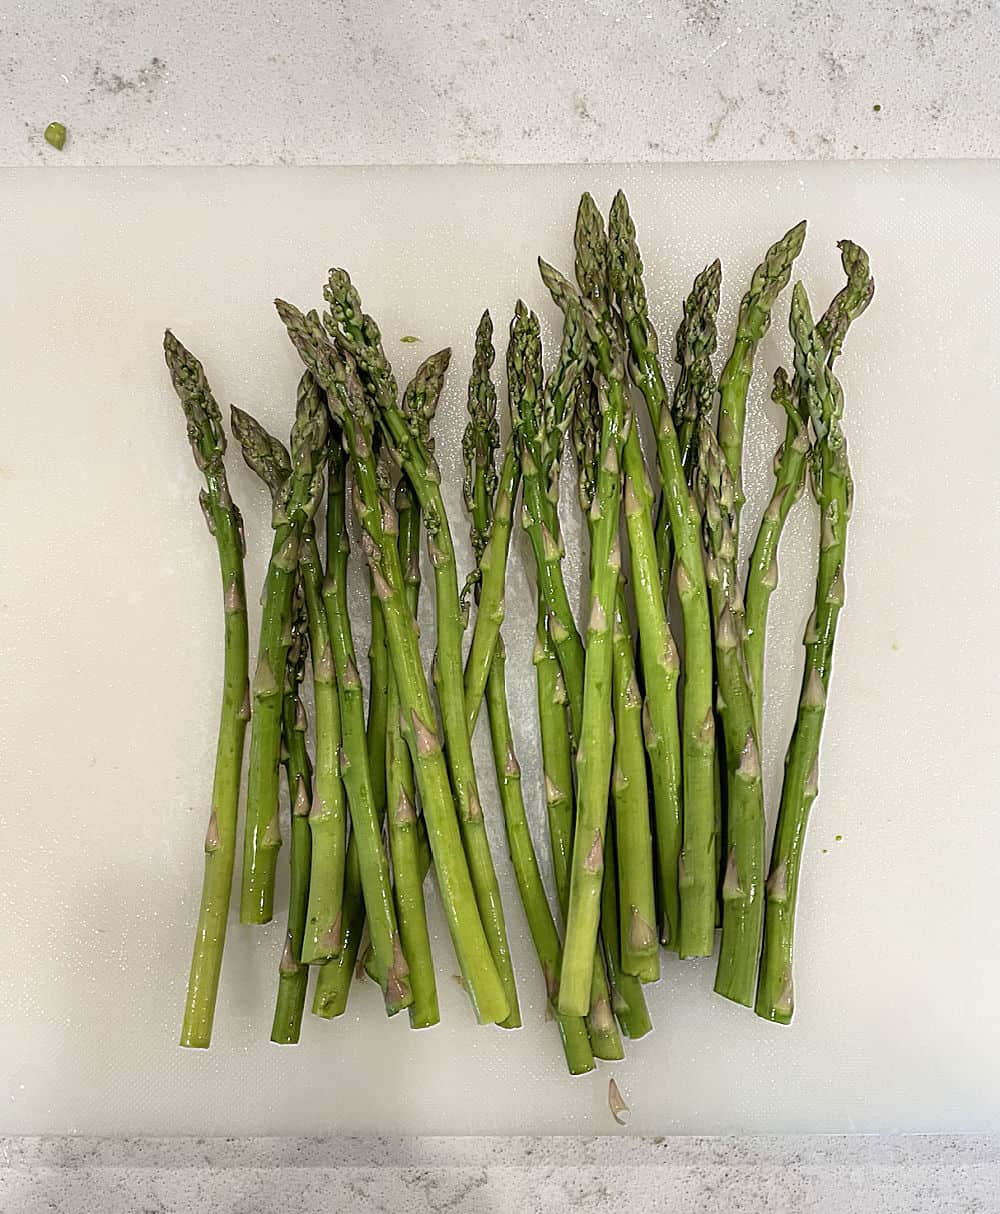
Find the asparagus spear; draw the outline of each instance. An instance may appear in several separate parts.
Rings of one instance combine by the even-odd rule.
[[[329,333],[360,357],[359,368],[368,376],[380,426],[391,454],[408,478],[421,507],[435,582],[437,637],[434,672],[443,727],[446,757],[459,812],[459,822],[482,921],[509,1008],[502,1027],[520,1027],[520,1018],[502,904],[481,807],[465,709],[461,606],[453,541],[440,488],[440,472],[428,443],[429,423],[441,391],[450,356],[448,349],[432,355],[419,367],[400,404],[393,379],[384,370],[385,359],[376,323],[365,316],[358,329],[351,318],[362,315],[360,300],[345,271],[333,271],[324,292],[331,309],[324,319]]]
[[[346,1009],[365,921],[365,910],[358,857],[356,836],[351,832],[347,843],[339,943],[334,958],[319,966],[312,1008],[313,1014],[328,1019],[341,1015]],[[328,450],[328,478],[326,544],[326,566],[328,570],[340,570],[340,577],[346,577],[346,566],[349,553],[346,524],[345,456],[339,430],[332,426]],[[339,730],[339,696],[334,696]],[[323,589],[330,588],[327,580]]]
[[[397,518],[377,475],[372,456],[374,418],[352,353],[331,343],[316,313],[304,314],[280,300],[276,307],[302,359],[311,367],[327,393],[332,413],[342,428],[354,473],[355,507],[365,535],[365,554],[374,573],[375,590],[383,606],[391,663],[396,676],[406,740],[412,756],[442,899],[466,988],[481,1023],[503,1021],[509,1010],[505,991],[492,958],[478,910],[461,839],[447,769],[435,725],[435,716],[417,644],[416,624],[408,604],[396,540]]]
[[[244,550],[242,515],[230,496],[224,461],[226,439],[219,410],[200,363],[168,330],[164,338],[165,359],[186,419],[188,436],[196,464],[206,483],[198,498],[218,551],[223,590],[225,641],[222,703],[211,806],[205,841],[205,871],[180,1042],[183,1046],[207,1048],[210,1043],[222,961],[235,858],[239,792],[244,738],[249,711],[248,666],[248,632],[243,562]]]
[[[584,301],[584,317],[588,338],[600,361],[595,383],[601,425],[596,489],[590,514],[590,617],[588,622],[580,744],[577,753],[577,804],[569,901],[559,999],[559,1010],[568,1015],[585,1015],[589,1007],[592,963],[600,922],[600,898],[604,867],[604,841],[614,741],[610,709],[613,658],[612,624],[620,576],[621,561],[618,534],[622,491],[621,452],[633,419],[623,392],[622,354],[615,344],[614,333],[588,299]],[[567,311],[571,300],[579,298],[571,284],[556,270],[540,259],[541,274],[556,303]]]
[[[622,316],[631,353],[628,366],[634,382],[644,397],[657,437],[657,459],[676,552],[675,572],[684,625],[685,665],[682,750],[683,788],[683,845],[678,864],[680,907],[679,950],[681,957],[711,955],[714,940],[716,843],[714,714],[712,700],[713,666],[711,627],[701,545],[701,522],[698,509],[690,494],[658,356],[658,340],[649,316],[642,276],[642,263],[626,198],[620,191],[612,204],[609,226],[611,280]]]
[[[560,1014],[557,1009],[559,972],[562,958],[560,941],[543,886],[524,806],[520,769],[515,753],[507,699],[503,635],[497,635],[485,691],[495,770],[511,860],[528,925],[544,977],[548,1003],[558,1023],[568,1068],[572,1075],[593,1071],[594,1062],[584,1018]],[[466,462],[466,501],[470,514],[473,550],[478,560],[487,549],[491,526],[495,525],[497,482],[495,459],[500,434],[495,421],[495,398],[489,370],[494,358],[488,312],[477,333],[477,352],[469,387],[469,421],[463,443]],[[510,501],[504,504],[504,516],[509,519],[512,507]]]
[[[777,369],[771,398],[783,407],[787,420],[784,441],[775,459],[775,488],[761,521],[747,573],[746,604],[746,654],[758,732],[761,726],[767,617],[770,599],[778,580],[777,550],[788,514],[802,492],[809,446],[808,417],[797,377],[790,385],[784,368]],[[840,245],[847,283],[835,297],[817,326],[818,335],[829,355],[830,363],[838,356],[849,326],[867,307],[874,292],[867,253],[846,239]],[[793,296],[790,325],[794,335],[801,322],[797,307],[802,302]]]
[[[718,438],[735,490],[733,539],[738,551],[740,513],[744,502],[742,475],[742,461],[747,395],[758,345],[770,326],[772,310],[778,296],[790,279],[792,266],[804,243],[807,224],[802,220],[770,247],[762,263],[754,270],[748,290],[741,301],[732,351],[719,380],[720,406],[718,424]]]
[[[331,639],[341,719],[340,771],[347,797],[372,948],[370,960],[374,976],[383,992],[387,1014],[393,1015],[412,1003],[407,961],[400,942],[386,850],[383,845],[380,817],[372,782],[361,685],[347,603],[347,570],[349,543],[345,517],[331,519],[339,540],[335,548],[329,533],[327,543],[331,556],[322,590]],[[330,447],[331,479],[343,476],[343,458],[333,442]],[[336,405],[330,402],[330,388],[324,384],[335,421],[340,423]],[[342,511],[344,499],[338,488],[336,500]]]
[[[715,988],[719,994],[750,1007],[753,1002],[763,920],[764,810],[759,747],[744,660],[744,610],[735,565],[735,488],[712,424],[705,417],[699,428],[698,464],[695,479],[705,521],[706,571],[713,606],[718,699],[726,752],[727,790],[727,837],[725,874],[722,887],[722,936]]]
[[[301,960],[306,924],[310,885],[311,837],[308,817],[312,800],[312,770],[305,741],[307,718],[299,694],[309,647],[308,616],[305,594],[300,580],[294,592],[292,612],[292,640],[286,660],[282,713],[283,759],[291,809],[290,847],[289,851],[290,879],[288,922],[285,942],[279,965],[279,982],[270,1040],[279,1044],[296,1044],[299,1039],[308,982],[308,968]]]
[[[803,843],[810,809],[817,794],[819,748],[829,686],[836,627],[843,602],[847,529],[854,494],[842,424],[843,392],[831,366],[843,338],[813,327],[805,288],[796,283],[796,370],[813,431],[812,484],[821,519],[815,605],[804,635],[806,658],[798,713],[786,756],[784,780],[767,888],[763,954],[756,1009],[759,1016],[781,1023],[790,1023],[794,1007],[792,965],[794,921]],[[856,246],[844,251],[860,258],[865,256]],[[874,288],[869,280],[862,297],[869,299]]]
[[[620,867],[617,862],[614,829],[607,834],[607,854],[604,885],[602,891],[602,922],[604,947],[607,964],[608,981],[611,989],[611,1006],[622,1030],[629,1039],[636,1040],[652,1030],[640,980],[636,976],[626,973],[622,967],[620,942],[621,936],[619,917],[619,894],[617,876]]]
[[[243,923],[267,923],[272,917],[276,859],[281,840],[278,812],[278,772],[281,728],[282,680],[287,649],[290,641],[290,615],[302,527],[313,517],[323,490],[322,454],[326,436],[326,411],[311,375],[305,374],[300,381],[295,420],[291,436],[292,457],[253,417],[233,406],[232,425],[247,464],[260,476],[272,495],[272,523],[275,533],[264,591],[258,662],[252,688],[254,707],[252,720],[240,916]]]
[[[650,768],[657,841],[657,864],[662,906],[661,938],[676,948],[679,919],[678,863],[682,840],[682,777],[677,698],[680,659],[667,620],[658,564],[652,514],[653,494],[646,472],[637,426],[630,426],[623,445],[624,513],[629,545],[629,565],[638,626],[639,652],[646,700],[639,707]],[[584,194],[579,208],[576,229],[576,274],[582,289],[609,325],[614,322],[609,286],[609,250],[603,220],[590,195]],[[651,892],[637,903],[629,901],[638,872],[646,867],[635,864],[636,855],[618,841],[626,881],[620,882],[625,916],[622,950],[626,970],[635,974],[640,952],[645,953],[644,974],[649,981],[659,972],[650,959],[656,956],[656,935]],[[630,778],[637,812],[640,784],[645,791],[645,774],[639,771],[643,751],[632,744],[632,762],[636,770]],[[622,661],[626,644],[632,649],[626,613],[621,611]],[[621,667],[615,693],[620,702],[626,695],[627,673]],[[610,363],[597,346],[601,373],[611,375]],[[632,819],[627,812],[618,814],[619,828]]]
[[[581,310],[575,296],[566,300],[562,345],[555,367],[543,386],[542,357],[538,318],[518,300],[511,326],[507,354],[509,400],[513,433],[521,464],[523,502],[522,522],[532,549],[539,592],[549,615],[549,629],[567,689],[570,726],[574,749],[581,735],[585,650],[574,620],[563,577],[562,564],[564,550],[557,508],[561,449],[572,411],[570,405],[584,361],[586,339]]]
[[[440,1018],[423,891],[425,868],[421,860],[418,806],[413,770],[400,722],[399,692],[394,674],[390,670],[387,703],[387,727],[385,753],[388,837],[393,868],[397,914],[404,951],[409,964],[413,1002],[409,1010],[411,1028],[421,1028],[437,1024]],[[395,505],[398,521],[398,550],[406,586],[406,596],[411,613],[416,616],[420,582],[419,548],[420,538],[420,512],[408,483],[403,477],[396,487]]]
[[[316,726],[316,748],[315,793],[307,816],[313,844],[306,929],[301,955],[303,963],[326,961],[340,950],[342,940],[344,873],[347,842],[345,792],[340,772],[340,754],[342,742],[341,716],[333,648],[323,595],[324,576],[313,527],[303,528],[299,565],[308,612],[308,624],[311,647]]]

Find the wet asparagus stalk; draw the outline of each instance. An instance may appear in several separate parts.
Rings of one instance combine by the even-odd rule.
[[[764,941],[756,1009],[759,1016],[781,1023],[790,1023],[794,1009],[792,958],[795,913],[802,852],[810,809],[818,791],[819,750],[829,688],[836,628],[844,600],[846,543],[853,496],[853,486],[842,427],[843,393],[832,367],[844,335],[840,327],[822,330],[813,326],[805,288],[797,283],[794,291],[797,320],[795,336],[797,377],[814,436],[811,458],[812,487],[821,518],[815,605],[804,635],[806,657],[797,717],[786,755],[784,780],[767,885]],[[874,287],[867,274],[862,299],[870,299]],[[844,254],[865,259],[863,251],[852,245]]]
[[[271,494],[274,541],[265,584],[257,666],[252,685],[253,704],[240,912],[243,923],[267,923],[272,918],[276,860],[281,841],[278,813],[278,775],[281,733],[282,688],[286,655],[290,640],[290,616],[293,590],[297,573],[302,527],[312,519],[323,491],[323,459],[327,427],[325,406],[311,376],[305,373],[300,382],[291,442],[292,456],[252,416],[233,406],[232,425],[247,464],[263,481]]]
[[[299,1040],[309,974],[308,968],[301,959],[305,934],[310,885],[311,845],[309,814],[313,793],[312,768],[306,746],[307,719],[300,693],[309,646],[308,617],[305,594],[300,580],[294,592],[292,612],[292,641],[287,654],[282,711],[282,757],[291,810],[289,861],[290,869],[289,906],[285,941],[279,964],[279,982],[270,1040],[278,1044],[295,1044]]]
[[[230,496],[224,461],[226,442],[221,415],[200,363],[168,330],[164,338],[164,356],[187,422],[187,432],[195,462],[206,484],[198,497],[209,529],[217,545],[222,580],[225,640],[222,702],[211,806],[204,844],[205,870],[181,1034],[181,1045],[206,1049],[210,1043],[222,962],[236,851],[237,819],[244,738],[249,712],[248,661],[248,631],[243,561],[244,549],[242,515]]]

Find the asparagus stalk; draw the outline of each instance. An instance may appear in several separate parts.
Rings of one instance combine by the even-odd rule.
[[[852,507],[853,488],[841,420],[844,394],[831,366],[843,338],[813,327],[805,288],[796,283],[796,369],[813,433],[812,485],[821,519],[815,606],[805,632],[806,659],[797,718],[786,755],[784,780],[767,886],[764,942],[756,1009],[759,1016],[781,1023],[790,1023],[794,1008],[792,964],[794,924],[802,851],[810,808],[817,794],[819,749],[828,693],[836,628],[843,603],[847,529]],[[861,259],[865,254],[854,246],[844,252]],[[874,286],[868,280],[862,298],[870,299]]]
[[[561,945],[543,886],[524,805],[520,768],[515,753],[507,699],[503,636],[497,634],[485,691],[496,778],[503,812],[508,847],[526,919],[544,977],[548,1004],[558,1023],[568,1068],[572,1075],[593,1071],[594,1061],[584,1018],[562,1015],[557,1010],[559,973],[562,959]],[[477,353],[469,385],[469,421],[463,443],[466,462],[466,501],[470,514],[473,552],[480,560],[487,549],[491,527],[496,524],[497,486],[495,463],[499,434],[495,419],[495,398],[489,370],[494,358],[488,312],[477,333]],[[509,520],[513,503],[503,503],[503,515]]]
[[[700,427],[696,484],[704,516],[707,553],[706,571],[713,607],[718,696],[726,753],[727,791],[727,840],[725,873],[722,888],[722,935],[715,991],[733,1001],[753,1006],[763,918],[764,841],[765,825],[759,745],[743,655],[744,613],[735,564],[735,488],[712,425],[704,418]]]
[[[333,648],[323,595],[324,576],[313,527],[303,529],[299,566],[306,600],[311,647],[316,726],[316,760],[314,791],[307,817],[313,843],[306,930],[300,959],[306,963],[322,962],[337,954],[342,943],[344,874],[347,843],[345,793],[340,771],[342,736],[340,708]],[[342,482],[342,466],[338,471],[331,468],[331,482],[338,474]]]
[[[615,747],[612,781],[618,856],[618,885],[620,905],[621,963],[623,970],[646,983],[659,978],[658,936],[655,929],[656,915],[653,870],[653,844],[650,826],[649,797],[642,729],[642,696],[639,689],[623,594],[619,588],[613,626],[613,679]]]
[[[387,726],[385,752],[388,836],[393,869],[397,914],[404,952],[409,964],[413,1003],[408,1011],[412,1028],[428,1027],[440,1022],[439,1009],[423,891],[426,869],[421,859],[418,806],[412,763],[400,723],[400,700],[395,677],[390,670],[387,701]],[[420,541],[420,513],[407,481],[404,477],[397,484],[395,502],[399,528],[398,546],[409,608],[415,619],[420,585],[419,545]]]
[[[682,957],[710,955],[714,944],[717,827],[715,809],[715,757],[712,636],[701,544],[701,515],[690,494],[658,356],[658,340],[649,316],[642,276],[642,263],[626,198],[620,191],[612,204],[609,223],[610,273],[630,348],[629,372],[644,398],[656,435],[659,470],[676,551],[675,572],[684,625],[685,663],[682,748],[683,790],[683,845],[678,864],[680,906],[679,951]]]
[[[617,876],[620,866],[617,862],[614,837],[615,831],[608,831],[605,881],[602,890],[602,929],[608,977],[611,990],[611,1006],[622,1030],[629,1039],[637,1040],[652,1030],[640,980],[636,976],[626,973],[622,967],[620,946],[619,895]]]
[[[330,960],[319,965],[312,1007],[313,1014],[325,1019],[331,1019],[343,1014],[346,1009],[364,927],[365,915],[356,841],[352,834],[348,842],[346,857],[343,902],[342,931],[337,954]]]
[[[767,617],[771,595],[777,586],[778,574],[777,552],[784,526],[791,509],[802,493],[809,447],[808,418],[797,378],[790,385],[784,369],[777,368],[771,399],[782,406],[787,418],[784,441],[775,458],[775,485],[770,502],[762,517],[747,573],[746,602],[746,654],[758,732],[761,728]],[[835,297],[817,326],[817,332],[832,361],[838,356],[849,326],[868,307],[873,291],[867,255],[857,245],[845,240],[840,245],[847,283]],[[801,321],[793,296],[791,326],[794,335]]]
[[[282,715],[283,760],[291,810],[289,861],[290,865],[289,911],[285,942],[279,965],[279,982],[270,1040],[278,1044],[296,1044],[299,1040],[309,975],[307,966],[301,961],[306,925],[310,887],[311,847],[309,815],[313,789],[313,774],[306,747],[307,718],[299,694],[309,647],[308,614],[305,593],[300,581],[294,592],[292,615],[292,640],[286,660]]]
[[[657,841],[657,872],[662,904],[661,938],[676,948],[679,917],[678,863],[682,844],[682,772],[677,700],[679,658],[667,619],[652,516],[653,494],[646,471],[637,426],[630,426],[623,448],[624,512],[629,545],[629,565],[638,626],[639,652],[646,700],[638,707],[650,768]],[[576,273],[580,286],[610,325],[613,321],[609,276],[608,241],[602,218],[589,194],[583,194],[576,224]],[[656,975],[650,958],[655,956],[655,916],[645,917],[654,904],[646,897],[637,905],[630,902],[635,873],[645,870],[645,862],[634,867],[636,858],[618,837],[623,870],[629,874],[620,891],[625,899],[625,923],[622,949],[625,969],[635,974],[639,951],[647,954],[643,969],[648,981]],[[636,789],[631,798],[638,809],[638,786],[646,787],[641,748],[632,746],[630,760],[636,773],[630,778]],[[621,612],[622,645],[631,646],[626,613]],[[625,684],[616,684],[616,698],[627,698]],[[619,815],[619,824],[630,822],[629,812]]]
[[[415,620],[409,608],[396,542],[397,520],[378,477],[372,458],[374,418],[352,353],[331,343],[316,313],[305,314],[279,300],[278,310],[301,357],[311,366],[325,390],[334,416],[343,430],[354,474],[355,508],[365,535],[365,553],[374,574],[374,587],[383,607],[391,662],[397,681],[405,736],[412,757],[442,899],[465,984],[480,1022],[490,1023],[506,1019],[509,1009],[505,990],[496,969],[479,914],[459,830],[449,778],[435,724],[436,720],[419,652]]]
[[[543,386],[541,343],[538,318],[518,300],[511,326],[507,354],[509,401],[513,434],[521,463],[523,505],[522,524],[532,548],[539,593],[549,615],[549,630],[563,674],[568,696],[570,728],[575,749],[582,724],[585,650],[572,613],[561,569],[564,551],[557,508],[561,449],[572,412],[570,406],[584,361],[586,339],[581,310],[575,296],[566,299],[562,344],[555,368]]]
[[[335,435],[330,447],[331,499],[327,525],[340,540],[335,546],[328,530],[329,565],[323,587],[323,597],[331,639],[341,719],[340,771],[347,797],[372,948],[371,967],[384,995],[387,1014],[393,1015],[412,1003],[407,961],[401,945],[386,853],[383,845],[380,816],[372,782],[361,685],[347,603],[347,569],[349,546],[342,490],[344,459]],[[339,423],[334,404],[330,407]],[[324,384],[329,402],[330,389]]]
[[[600,924],[600,902],[604,865],[603,853],[614,740],[610,709],[613,658],[612,627],[621,566],[618,532],[622,492],[621,453],[632,419],[624,394],[622,357],[612,331],[588,299],[584,311],[587,336],[596,353],[599,368],[595,378],[597,406],[602,417],[595,493],[589,519],[591,531],[590,574],[590,617],[588,622],[580,744],[577,753],[577,804],[570,891],[559,998],[559,1010],[568,1015],[585,1015],[589,1009],[592,961]],[[571,284],[551,266],[540,260],[541,274],[556,303],[567,311],[573,298],[579,298]]]
[[[324,321],[334,339],[360,352],[362,372],[369,376],[378,417],[389,450],[409,480],[421,508],[434,575],[437,629],[434,671],[444,735],[446,757],[459,813],[459,822],[481,918],[497,970],[504,985],[508,1008],[502,1027],[520,1027],[516,989],[498,883],[490,852],[478,788],[465,709],[461,603],[454,547],[440,486],[440,475],[429,440],[429,428],[450,359],[450,350],[439,351],[420,365],[400,404],[393,379],[380,369],[386,361],[375,321],[365,317],[359,331],[350,319],[361,313],[360,298],[345,272],[332,272],[324,293],[331,308]]]
[[[272,495],[274,540],[265,584],[257,666],[252,687],[253,703],[240,914],[243,923],[267,923],[272,918],[276,860],[281,841],[278,813],[278,773],[281,733],[282,682],[287,650],[290,642],[290,616],[302,528],[315,514],[323,488],[323,453],[326,436],[326,411],[311,375],[305,374],[300,381],[295,419],[291,438],[292,456],[248,414],[233,406],[232,425],[248,466],[260,476]]]
[[[206,484],[198,497],[209,529],[217,544],[223,590],[225,642],[222,702],[211,805],[204,846],[205,870],[181,1034],[182,1046],[207,1048],[210,1043],[223,955],[235,857],[239,793],[244,739],[249,710],[248,665],[248,631],[243,561],[244,549],[242,518],[230,495],[224,462],[226,439],[220,412],[200,363],[168,330],[164,338],[165,359],[186,419],[188,436],[196,464]]]
[[[802,220],[770,247],[762,263],[754,270],[748,290],[741,301],[732,351],[719,380],[720,403],[718,425],[718,438],[735,491],[733,537],[738,552],[740,514],[744,503],[742,463],[747,395],[758,345],[768,330],[774,303],[790,279],[792,266],[804,243],[807,224]]]

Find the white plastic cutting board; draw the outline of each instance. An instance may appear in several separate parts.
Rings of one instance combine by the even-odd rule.
[[[596,1132],[614,1129],[606,1104],[608,1072],[615,1074],[641,1132],[1000,1130],[1000,951],[997,946],[1000,521],[997,451],[1000,440],[1000,164],[955,163],[652,167],[8,172],[0,177],[0,558],[3,677],[0,681],[0,942],[0,1133]],[[568,270],[576,199],[588,187],[604,207],[620,183],[632,199],[664,352],[692,275],[718,253],[724,262],[724,342],[751,268],[769,243],[803,215],[811,226],[799,267],[818,309],[841,282],[835,239],[847,234],[870,249],[878,287],[875,305],[852,333],[841,364],[858,501],[850,538],[847,598],[804,873],[797,950],[797,1017],[791,1029],[772,1026],[712,995],[713,964],[667,962],[665,979],[647,994],[656,1032],[630,1047],[625,1062],[576,1081],[567,1077],[507,863],[484,738],[482,785],[514,943],[526,1027],[518,1033],[474,1026],[435,903],[434,918],[443,1025],[414,1034],[402,1016],[387,1024],[371,984],[356,984],[347,1016],[331,1024],[307,1017],[299,1048],[267,1043],[283,924],[230,930],[214,1048],[201,1054],[176,1047],[197,899],[219,693],[221,623],[215,552],[196,504],[198,481],[159,350],[167,323],[203,358],[220,402],[237,402],[286,433],[299,367],[270,305],[275,294],[314,305],[329,265],[346,265],[381,324],[401,381],[430,350],[450,343],[455,357],[436,432],[456,532],[462,535],[459,441],[474,322],[488,304],[501,337],[518,294],[543,313],[548,338],[556,318],[533,268],[538,252]],[[765,752],[772,806],[798,682],[814,548],[814,514],[804,500],[789,523],[771,634]],[[535,611],[519,536],[508,601],[511,699],[531,816],[543,841],[530,640]],[[780,422],[765,394],[774,365],[789,356],[786,295],[762,351],[750,406],[748,526],[763,502]],[[249,532],[249,584],[258,586],[269,539],[265,495],[232,450],[229,471]],[[578,530],[571,524],[569,569],[578,571]],[[364,594],[356,589],[360,641]]]

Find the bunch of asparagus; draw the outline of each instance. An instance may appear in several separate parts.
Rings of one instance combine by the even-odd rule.
[[[575,228],[575,282],[541,259],[540,275],[563,316],[560,345],[546,374],[538,317],[518,301],[506,345],[509,433],[500,439],[491,316],[484,312],[476,333],[463,452],[473,562],[463,586],[431,431],[451,352],[431,354],[401,394],[375,323],[343,269],[329,272],[322,315],[278,300],[277,311],[304,365],[288,449],[243,410],[232,409],[232,433],[271,496],[273,535],[255,668],[250,679],[241,517],[227,486],[223,421],[201,365],[168,331],[164,349],[204,487],[200,503],[219,550],[225,619],[224,689],[202,899],[180,1043],[209,1046],[237,851],[239,795],[246,724],[251,723],[240,903],[241,923],[270,922],[281,838],[280,769],[287,785],[291,882],[271,1040],[298,1041],[311,969],[316,971],[312,1011],[328,1019],[344,1013],[357,964],[381,987],[388,1016],[407,1008],[413,1028],[435,1025],[440,1016],[423,889],[435,875],[462,981],[479,1022],[517,1028],[521,1020],[497,873],[489,846],[471,740],[484,706],[511,864],[570,1073],[585,1073],[651,1029],[642,987],[659,979],[663,949],[684,958],[711,956],[721,926],[715,991],[784,1024],[793,1017],[792,942],[805,823],[818,788],[818,758],[844,574],[852,485],[841,421],[843,394],[834,369],[850,325],[873,298],[867,254],[848,240],[839,244],[847,283],[816,322],[801,282],[791,292],[792,373],[777,369],[772,396],[785,414],[785,435],[774,461],[775,486],[740,575],[744,431],[757,351],[806,236],[802,222],[769,248],[741,301],[732,349],[717,382],[714,367],[722,269],[717,260],[696,276],[676,337],[677,377],[669,392],[627,200],[619,191],[606,224],[589,193],[582,197]],[[769,871],[765,871],[766,816],[760,763],[765,642],[782,530],[808,479],[820,515],[818,569],[798,713],[788,748]],[[502,623],[517,497],[537,587],[536,678],[551,875],[558,905],[550,906],[525,801],[507,699]],[[578,624],[564,576],[560,497],[566,440],[575,454],[577,492],[590,553],[586,608]],[[348,609],[348,501],[356,519],[372,595],[368,679],[361,678]],[[437,643],[429,676],[422,661],[416,619],[424,538],[433,588]],[[647,468],[639,434],[638,409],[648,413],[656,448]],[[302,702],[307,663],[311,667],[312,712]],[[325,494],[325,556],[316,532]]]

